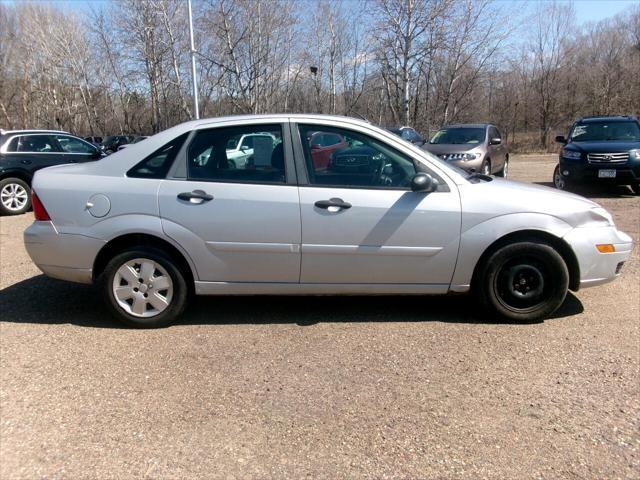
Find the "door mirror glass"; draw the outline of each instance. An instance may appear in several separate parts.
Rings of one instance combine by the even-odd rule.
[[[490,145],[500,145],[501,143],[501,138],[497,137],[493,137],[495,138],[491,138],[490,143]]]
[[[437,186],[437,181],[434,180],[432,176],[426,173],[421,172],[414,175],[411,181],[411,190],[415,192],[432,192],[436,190]]]

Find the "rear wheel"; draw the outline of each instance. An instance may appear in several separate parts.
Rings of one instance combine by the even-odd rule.
[[[21,179],[15,178],[7,178],[0,181],[0,213],[7,215],[17,215],[27,212],[31,206],[31,191],[29,185]]]
[[[558,252],[551,246],[545,243],[534,241],[525,241],[503,246],[492,253],[481,265],[474,282],[474,291],[480,304],[487,310],[496,314],[502,318],[519,321],[532,321],[542,319],[553,313],[563,302],[568,291],[569,277],[567,266]]]
[[[113,257],[107,264],[97,282],[111,311],[119,320],[128,325],[139,328],[153,328],[166,326],[174,322],[183,312],[187,304],[188,290],[184,275],[173,259],[162,250],[146,247],[135,247]]]

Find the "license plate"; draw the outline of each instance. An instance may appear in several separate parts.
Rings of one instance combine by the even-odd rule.
[[[616,176],[616,170],[608,169],[600,169],[598,172],[598,177],[601,178],[615,178]]]

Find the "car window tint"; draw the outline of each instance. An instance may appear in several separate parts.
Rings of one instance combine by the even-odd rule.
[[[64,152],[71,153],[92,154],[96,152],[95,148],[87,143],[78,139],[68,136],[61,135],[57,135],[56,137],[60,146]]]
[[[127,172],[127,176],[138,178],[165,178],[175,158],[184,142],[189,134],[187,133],[181,135],[154,152],[136,165]]]
[[[19,137],[17,152],[48,153],[59,152],[53,136],[47,135],[27,135]]]
[[[189,145],[187,156],[189,178],[201,180],[227,182],[268,183],[285,183],[285,168],[282,129],[280,125],[257,125],[234,127],[218,128],[198,131]],[[240,144],[240,148],[236,149],[229,146]]]
[[[303,147],[310,183],[314,185],[329,186],[391,188],[408,188],[411,180],[416,172],[416,168],[412,159],[383,143],[368,136],[349,130],[326,127],[325,135],[331,135],[340,139],[340,142],[322,150],[311,148],[309,141],[303,143]],[[309,131],[312,129],[317,131],[317,126],[299,125],[300,139],[310,138]]]

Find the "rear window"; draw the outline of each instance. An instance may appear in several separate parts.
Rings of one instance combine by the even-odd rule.
[[[154,152],[136,165],[127,172],[127,177],[140,178],[151,178],[156,179],[165,178],[176,156],[187,137],[190,133],[186,133],[181,135]]]

